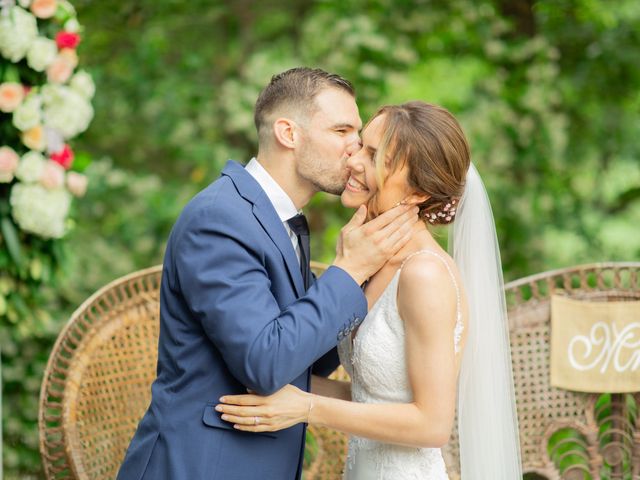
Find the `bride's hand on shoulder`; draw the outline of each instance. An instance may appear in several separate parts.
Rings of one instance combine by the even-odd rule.
[[[226,395],[220,398],[220,403],[215,407],[216,411],[222,413],[221,419],[234,424],[235,429],[251,432],[267,432],[281,430],[303,422],[307,422],[312,406],[313,397],[310,393],[303,391],[292,385],[287,385],[270,396],[261,396],[250,393],[243,395]]]

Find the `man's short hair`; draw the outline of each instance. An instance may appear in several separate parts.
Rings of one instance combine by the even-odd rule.
[[[347,80],[336,74],[329,73],[321,69],[314,69],[306,67],[296,67],[273,76],[270,82],[260,94],[255,105],[254,114],[254,120],[259,137],[260,143],[265,143],[270,137],[268,133],[271,126],[269,117],[275,113],[288,114],[295,113],[309,117],[313,114],[316,108],[315,98],[322,89],[330,87],[341,89],[355,97],[355,91],[353,85]]]

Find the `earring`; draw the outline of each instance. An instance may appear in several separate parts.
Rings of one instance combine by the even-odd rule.
[[[406,203],[406,197],[404,198],[393,206],[392,208],[394,208],[401,205],[405,205]]]

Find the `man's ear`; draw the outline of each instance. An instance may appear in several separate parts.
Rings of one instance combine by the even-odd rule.
[[[295,148],[297,139],[296,124],[290,119],[282,117],[275,120],[273,127],[274,135],[277,142],[285,148]]]

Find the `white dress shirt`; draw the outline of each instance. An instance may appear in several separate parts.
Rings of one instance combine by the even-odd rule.
[[[274,207],[290,238],[299,262],[301,257],[297,236],[288,225],[287,220],[302,212],[296,209],[294,203],[286,193],[267,171],[258,161],[254,156],[244,169],[256,180],[265,192]]]

